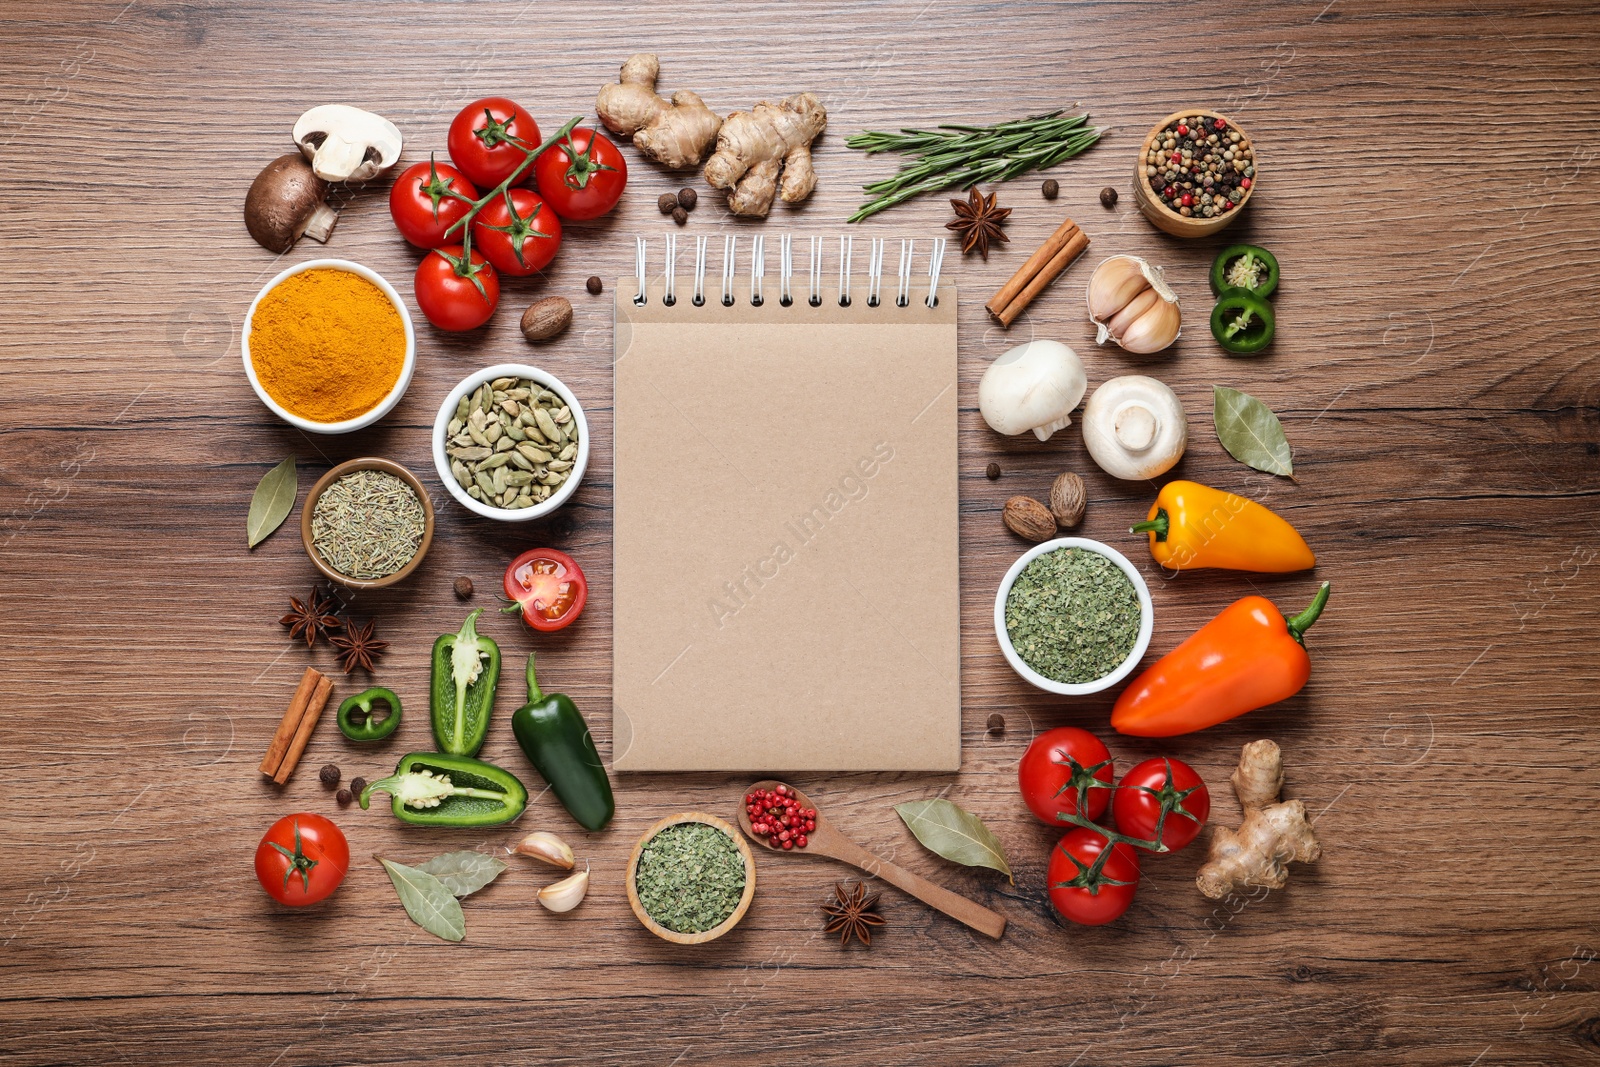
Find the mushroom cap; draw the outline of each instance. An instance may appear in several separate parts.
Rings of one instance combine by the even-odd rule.
[[[293,140],[311,164],[317,176],[328,182],[367,180],[385,171],[398,160],[402,146],[402,135],[394,124],[381,116],[349,105],[336,104],[317,106],[305,112],[293,127]]]
[[[1113,378],[1098,388],[1084,409],[1082,431],[1086,447],[1098,465],[1114,477],[1126,480],[1141,480],[1157,476],[1173,467],[1182,456],[1187,444],[1187,416],[1179,398],[1167,385],[1149,376],[1131,375]]]
[[[995,360],[986,371],[979,385],[979,406],[986,423],[997,432],[1009,436],[1032,430],[1042,442],[1071,423],[1070,415],[1087,391],[1087,379],[1081,360],[1068,345],[1049,340],[1035,340],[1012,348]]]
[[[267,250],[279,253],[288,251],[321,212],[327,211],[324,202],[328,184],[315,175],[309,163],[299,155],[290,153],[279,157],[267,165],[255,178],[247,194],[244,209],[245,223],[252,237]]]

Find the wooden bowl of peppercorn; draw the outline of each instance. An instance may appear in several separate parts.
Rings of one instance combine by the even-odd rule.
[[[1158,228],[1177,237],[1196,238],[1215,233],[1229,225],[1242,212],[1258,181],[1252,138],[1225,116],[1209,109],[1193,108],[1172,113],[1153,126],[1142,143],[1135,170],[1134,192],[1139,209]],[[1202,169],[1197,176],[1186,168],[1193,165],[1182,156],[1187,149],[1192,160],[1215,150],[1215,171]],[[1192,119],[1204,120],[1204,137],[1192,126]],[[1211,187],[1203,184],[1206,177],[1214,178]]]

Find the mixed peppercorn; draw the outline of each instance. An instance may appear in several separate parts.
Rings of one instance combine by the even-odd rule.
[[[788,850],[807,847],[808,834],[816,830],[816,809],[801,807],[798,799],[786,785],[778,785],[774,790],[756,789],[745,796],[746,809],[751,821],[751,828],[755,834],[767,837],[770,847]]]
[[[1254,182],[1255,172],[1252,147],[1248,138],[1223,119],[1197,115],[1178,118],[1152,140],[1145,158],[1145,178],[1160,203],[1183,216],[1209,218],[1229,212],[1241,203]]]

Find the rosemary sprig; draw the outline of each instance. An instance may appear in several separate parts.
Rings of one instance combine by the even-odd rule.
[[[933,130],[908,128],[895,133],[867,131],[846,138],[847,146],[870,154],[888,151],[913,153],[917,158],[902,165],[895,175],[864,185],[865,192],[876,195],[847,219],[854,223],[918,195],[954,187],[965,188],[981,182],[1003,181],[1031,170],[1043,169],[1079,154],[1095,143],[1108,127],[1090,127],[1088,113],[1071,115],[1058,111],[988,126],[942,125]]]

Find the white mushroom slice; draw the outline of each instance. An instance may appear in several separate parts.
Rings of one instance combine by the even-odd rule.
[[[1031,431],[1043,442],[1072,423],[1070,416],[1086,392],[1087,380],[1082,363],[1071,348],[1057,341],[1037,340],[1010,349],[994,361],[985,373],[979,385],[979,406],[986,423],[997,432],[1009,436]]]
[[[1098,388],[1084,409],[1082,431],[1086,447],[1099,466],[1112,476],[1126,480],[1143,480],[1162,474],[1178,463],[1187,444],[1187,417],[1180,400],[1167,385],[1147,376],[1133,375],[1111,379]]]
[[[402,134],[393,123],[378,115],[347,105],[322,105],[306,111],[295,124],[293,138],[319,178],[330,182],[367,180],[385,171],[399,159],[402,146]]]

